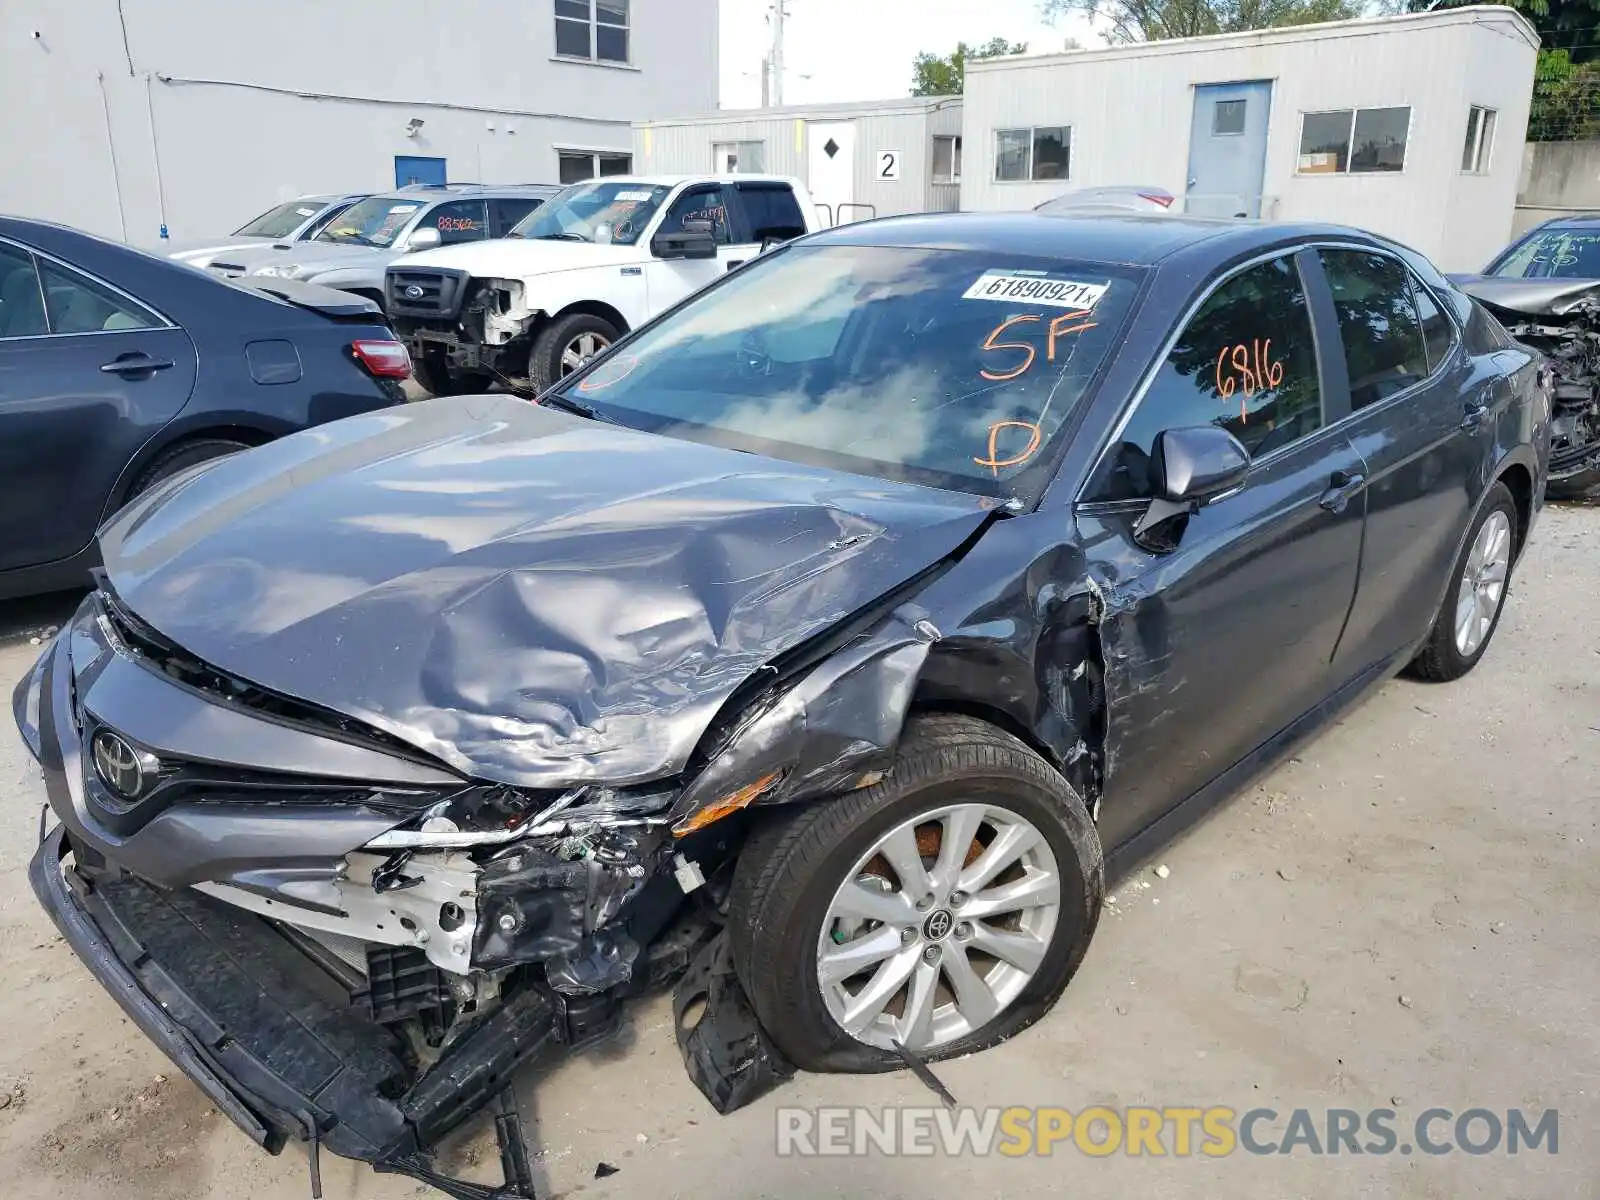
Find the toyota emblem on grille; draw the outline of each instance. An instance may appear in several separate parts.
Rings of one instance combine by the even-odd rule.
[[[152,756],[140,752],[119,736],[106,730],[95,733],[92,744],[93,759],[96,771],[105,785],[122,798],[130,801],[138,798],[160,766]]]
[[[413,284],[407,286],[404,291],[405,298],[412,300],[417,300],[422,298],[424,294],[424,290],[420,285]]]

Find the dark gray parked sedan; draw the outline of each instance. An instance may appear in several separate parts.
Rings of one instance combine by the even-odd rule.
[[[1224,795],[1395,671],[1450,681],[1485,654],[1543,496],[1551,400],[1538,360],[1416,254],[1350,229],[1135,217],[1062,219],[1028,214],[911,217],[847,225],[777,248],[666,313],[532,403],[507,395],[440,400],[346,420],[170,482],[127,509],[101,536],[107,575],[14,696],[55,824],[31,867],[34,887],[76,954],[220,1108],[269,1150],[297,1138],[472,1198],[491,1193],[436,1172],[438,1139],[493,1100],[510,1196],[533,1186],[507,1082],[523,1061],[608,1034],[629,995],[676,977],[677,1036],[692,1078],[724,1112],[795,1070],[872,1071],[984,1049],[1019,1031],[1054,1005],[1090,946],[1108,874]]]

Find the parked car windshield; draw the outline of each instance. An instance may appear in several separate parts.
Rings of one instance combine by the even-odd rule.
[[[1600,279],[1600,232],[1572,229],[1553,229],[1534,234],[1515,247],[1491,270],[1490,274],[1498,277]]]
[[[350,207],[317,235],[316,240],[365,245],[382,248],[390,246],[411,218],[423,205],[423,201],[381,197],[371,197]]]
[[[1110,356],[1143,272],[1133,268],[960,250],[892,247],[798,245],[755,261],[562,386],[560,395],[624,425],[798,462],[996,497],[1027,498],[1046,483],[1057,435]]]
[[[261,215],[243,227],[235,231],[235,236],[278,238],[289,236],[306,221],[321,211],[322,206],[313,202],[294,201],[284,204]]]
[[[670,187],[623,181],[598,181],[568,188],[542,205],[515,227],[508,236],[535,239],[578,241],[596,244],[635,244],[670,191]]]

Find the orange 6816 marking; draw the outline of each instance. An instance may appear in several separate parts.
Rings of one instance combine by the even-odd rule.
[[[1039,425],[1031,422],[1003,420],[992,423],[989,430],[988,449],[988,458],[977,458],[973,460],[977,465],[989,467],[997,479],[1000,468],[1020,465],[1028,460],[1038,449],[1042,440],[1042,431]],[[997,448],[1000,432],[1008,426],[1027,430],[1030,436],[1027,445],[1020,453],[1004,459],[999,458]]]
[[[1270,390],[1281,384],[1284,373],[1282,360],[1271,360],[1269,339],[1264,340],[1256,339],[1249,345],[1242,343],[1224,347],[1219,351],[1214,368],[1214,384],[1217,395],[1226,401],[1242,388],[1241,422],[1247,421],[1249,399],[1258,393]]]

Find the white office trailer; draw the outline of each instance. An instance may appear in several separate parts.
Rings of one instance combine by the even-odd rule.
[[[719,0],[384,0],[383,4],[293,0],[0,0],[0,212],[51,219],[142,245],[159,244],[163,227],[176,242],[228,232],[281,201],[305,194],[388,190],[408,182],[560,183],[632,170],[631,123],[644,112],[713,109],[718,97]]]
[[[634,159],[642,173],[768,173],[798,178],[805,183],[827,226],[870,217],[957,209],[962,167],[962,102],[960,96],[816,106],[801,106],[718,112],[709,115],[635,123],[633,134]]]
[[[963,210],[1024,210],[1071,188],[1124,184],[1165,188],[1191,213],[1285,220],[1325,220],[1364,227],[1417,248],[1448,270],[1478,270],[1509,239],[1539,38],[1525,19],[1508,7],[1473,6],[1426,13],[969,63],[966,72]]]

